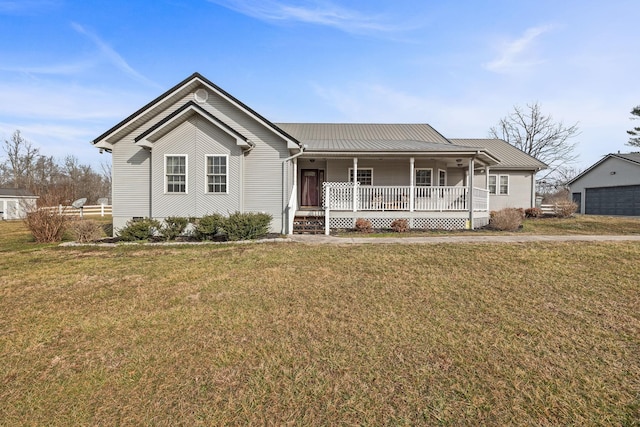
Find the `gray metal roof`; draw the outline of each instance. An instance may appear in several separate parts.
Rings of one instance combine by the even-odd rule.
[[[419,141],[451,145],[448,140],[428,124],[395,124],[331,123],[276,123],[278,127],[301,142],[309,144],[310,141],[323,141],[327,144],[331,141],[404,141]]]
[[[37,197],[36,195],[31,192],[24,189],[8,188],[0,188],[0,197],[2,196],[15,197]]]
[[[307,145],[306,151],[312,152],[316,151],[321,152],[327,151],[340,152],[417,152],[423,151],[434,152],[453,152],[472,151],[476,149],[472,147],[464,147],[455,145],[412,140],[380,140],[376,139],[370,140],[302,140],[303,143]]]
[[[547,165],[503,140],[499,139],[449,139],[454,144],[469,147],[483,148],[500,160],[500,163],[493,167],[501,169],[546,169]]]
[[[633,152],[631,153],[625,153],[621,154],[621,153],[613,154],[610,156],[618,157],[632,162],[639,163],[640,163],[640,152]]]

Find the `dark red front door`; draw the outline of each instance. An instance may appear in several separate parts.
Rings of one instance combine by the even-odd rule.
[[[301,169],[301,206],[319,206],[319,174],[317,169]]]

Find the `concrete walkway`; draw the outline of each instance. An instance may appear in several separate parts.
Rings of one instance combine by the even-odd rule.
[[[460,243],[515,243],[538,242],[601,242],[624,241],[636,241],[640,242],[640,235],[485,235],[445,236],[406,237],[340,237],[321,235],[293,235],[289,237],[291,241],[307,244],[421,244]]]

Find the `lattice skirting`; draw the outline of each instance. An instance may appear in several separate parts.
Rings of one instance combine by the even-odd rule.
[[[413,223],[410,227],[413,229],[429,229],[454,230],[465,229],[467,220],[464,218],[414,218]],[[331,229],[351,229],[355,227],[356,218],[331,217],[329,224]],[[366,218],[372,223],[372,227],[376,229],[381,229],[390,228],[391,223],[398,218]],[[474,220],[476,228],[487,225],[488,219],[483,218]],[[407,219],[411,225],[411,220]]]

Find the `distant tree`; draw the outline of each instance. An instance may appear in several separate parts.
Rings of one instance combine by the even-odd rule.
[[[489,135],[494,138],[502,139],[526,153],[547,164],[548,168],[541,179],[558,180],[567,176],[567,171],[571,169],[571,165],[577,160],[578,156],[575,152],[576,143],[569,141],[579,134],[578,123],[566,127],[562,122],[555,122],[551,115],[543,115],[539,102],[531,104],[527,104],[524,108],[516,105],[513,112],[499,121],[498,125],[490,128]]]
[[[33,177],[36,163],[39,156],[39,149],[32,146],[30,142],[21,136],[20,130],[16,130],[12,135],[10,140],[4,140],[3,149],[7,157],[4,167],[6,178],[14,188],[31,188],[33,184]]]
[[[640,147],[640,127],[635,127],[631,130],[628,130],[627,133],[632,136],[628,140],[627,145],[631,146]],[[636,117],[631,117],[631,120],[636,120],[640,119],[640,104],[632,109],[631,114]]]

